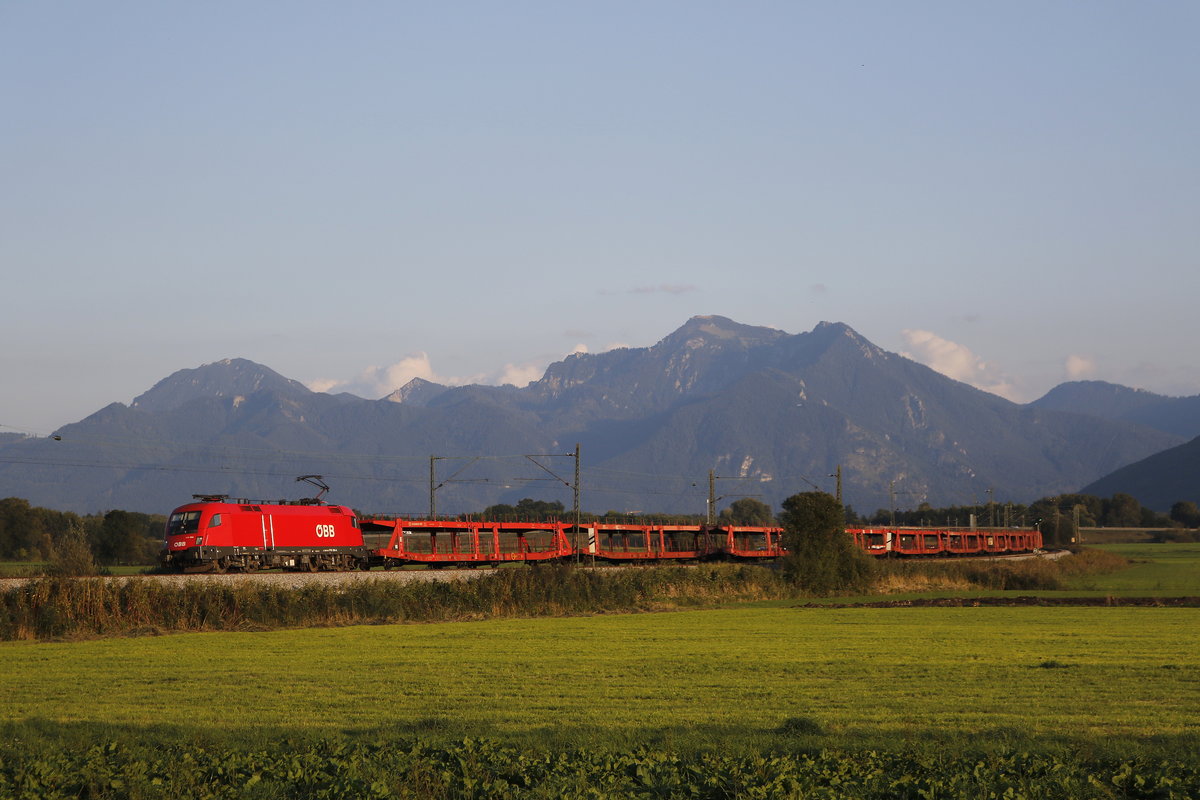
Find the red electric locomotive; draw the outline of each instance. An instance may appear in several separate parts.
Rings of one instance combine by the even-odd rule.
[[[195,495],[195,502],[180,506],[171,513],[166,526],[162,563],[165,568],[190,572],[224,572],[230,569],[245,571],[275,568],[301,571],[367,569],[371,566],[371,553],[364,544],[363,535],[354,511],[348,507],[322,503],[320,498],[328,488],[317,475],[297,478],[322,488],[318,497],[290,502],[262,503],[231,499],[223,495]]]

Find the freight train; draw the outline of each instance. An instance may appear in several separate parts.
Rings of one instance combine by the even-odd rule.
[[[536,523],[385,518],[361,519],[350,507],[322,503],[320,498],[266,503],[232,499],[224,495],[195,495],[193,501],[174,510],[167,520],[162,563],[167,570],[190,572],[253,571],[276,568],[295,571],[337,571],[422,565],[433,568],[583,560],[613,564],[662,563],[712,560],[767,562],[785,555],[781,528],[716,525],[619,524],[596,521],[579,525],[560,521]],[[884,527],[847,529],[847,533],[861,550],[876,557],[910,557],[992,555],[1032,552],[1043,547],[1038,530],[998,529],[969,530]]]

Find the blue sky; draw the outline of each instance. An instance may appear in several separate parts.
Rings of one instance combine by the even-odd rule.
[[[1200,8],[1195,2],[459,3],[114,3],[0,3],[0,261],[4,275],[0,341],[0,429],[45,433],[116,401],[125,403],[173,371],[231,357],[251,358],[312,387],[380,396],[414,375],[447,382],[527,381],[567,352],[652,344],[698,313],[800,333],[822,320],[845,322],[878,345],[1020,402],[1036,398],[1064,379],[1097,378],[1176,395],[1200,393],[1200,264],[1200,60],[1195,57]]]

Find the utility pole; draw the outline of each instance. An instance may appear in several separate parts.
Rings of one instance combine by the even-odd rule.
[[[894,485],[895,481],[892,479],[889,483],[889,495],[890,517],[890,523],[892,527],[895,527],[895,498]]]
[[[842,480],[842,466],[838,464],[835,472],[836,482],[836,499],[840,507],[843,505]]]
[[[454,479],[470,466],[481,459],[481,456],[471,457],[440,456],[430,455],[430,510],[429,515],[431,519],[436,519],[436,491],[448,483],[467,482]],[[441,483],[436,483],[436,461],[441,460],[456,459],[468,461],[465,465],[453,473]],[[487,477],[470,482],[488,482]]]
[[[581,479],[580,462],[580,444],[577,442],[574,454],[575,464],[573,488],[574,502],[574,529],[575,527],[574,546],[577,560],[580,558],[579,553],[579,537],[581,532],[580,501],[580,483]]]
[[[715,525],[717,516],[716,511],[716,505],[719,501],[728,497],[761,497],[761,494],[728,494],[716,496],[715,481],[719,479],[734,480],[748,480],[747,476],[715,476],[715,470],[709,469],[707,509],[706,519],[708,525]]]
[[[436,480],[435,465],[437,457],[431,454],[430,459],[429,486],[429,516],[431,520],[436,519],[436,509],[435,488]]]
[[[581,446],[577,442],[574,453],[527,454],[523,457],[548,474],[555,480],[573,489],[573,513],[574,521],[573,544],[576,554],[576,559],[579,560],[579,537],[582,529],[581,522],[580,496],[581,474]],[[574,482],[569,482],[540,462],[537,458],[552,458],[555,457],[574,457]]]
[[[715,471],[710,468],[708,478],[709,487],[708,492],[707,517],[707,524],[712,525],[715,523],[715,505],[716,501],[715,490]]]

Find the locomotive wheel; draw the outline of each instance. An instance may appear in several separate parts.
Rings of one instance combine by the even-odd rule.
[[[368,571],[372,568],[368,559],[365,558],[358,561],[358,569],[362,571]]]
[[[317,572],[319,567],[316,558],[310,558],[305,565],[305,570],[311,573]]]
[[[227,570],[227,565],[223,559],[215,559],[212,563],[212,567],[211,572],[215,574],[224,574]]]

